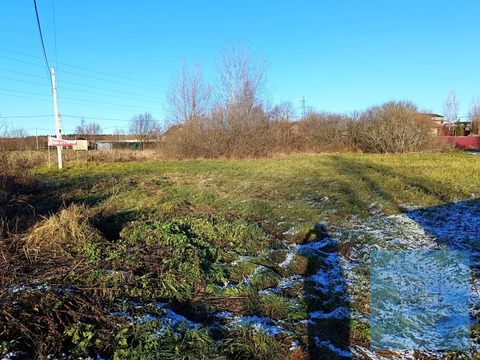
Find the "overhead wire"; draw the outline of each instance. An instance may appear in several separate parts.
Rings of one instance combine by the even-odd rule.
[[[55,7],[55,0],[52,0],[52,6],[53,24],[54,42],[55,61],[55,68],[58,69],[58,65],[57,46],[56,27]]]
[[[41,96],[45,96],[50,98],[52,96],[50,95],[49,95],[33,92],[18,90],[10,89],[0,88],[1,91],[7,91],[21,93],[29,94],[34,95]]]
[[[33,0],[35,11],[38,28],[44,56],[45,61],[47,70],[47,74],[50,74],[50,67],[49,65],[46,51],[43,36],[41,26],[39,16],[36,0]],[[50,79],[51,82],[50,76],[47,77]]]
[[[145,98],[149,98],[159,100],[155,98],[141,95],[140,94],[128,93],[127,92],[128,96],[123,96],[107,94],[98,92],[94,92],[76,89],[62,86],[62,90],[72,91],[84,94],[95,95],[99,95],[119,99],[123,99],[132,100],[132,95],[138,97],[142,99],[133,99],[134,100],[139,101]],[[36,75],[22,72],[16,71],[0,68],[0,72],[5,72],[43,79],[43,76]],[[44,86],[44,84],[23,80],[16,79],[5,77],[0,76],[0,80],[1,79],[17,82],[26,83],[39,86]],[[82,84],[67,82],[62,82],[65,83],[85,87],[92,87],[86,84]],[[109,91],[106,88],[105,91]]]
[[[12,81],[17,82],[28,84],[35,85],[43,87],[46,85],[42,84],[41,84],[37,82],[34,82],[22,80],[14,79],[6,77],[0,76],[0,79]]]
[[[4,116],[0,115],[0,118],[7,119],[25,118],[42,118],[55,116],[52,114],[50,115],[24,115],[8,116]],[[29,130],[28,128],[27,130]]]
[[[28,96],[14,95],[10,94],[0,93],[0,95],[4,96],[20,98],[32,100],[41,101],[46,101],[50,102],[51,100],[35,98],[30,97],[32,96],[26,97]]]
[[[130,119],[126,119],[112,118],[94,117],[89,117],[77,115],[62,115],[62,117],[73,118],[82,118],[92,120],[112,121],[117,121],[128,122],[132,120]]]
[[[60,98],[63,99],[75,101],[85,102],[89,105],[93,103],[93,104],[110,105],[117,107],[121,107],[134,109],[138,109],[138,106],[134,106],[121,104],[115,103],[104,102],[91,100],[87,100],[74,98],[61,96]],[[148,108],[144,108],[147,110],[152,110],[156,111],[159,109]]]
[[[35,63],[30,62],[23,60],[16,59],[9,57],[1,55],[0,54],[0,58],[6,59],[12,61],[18,62],[31,65],[34,66],[44,68],[44,65],[42,65]]]
[[[71,74],[77,76],[92,79],[114,84],[119,85],[125,85],[133,88],[137,88],[139,89],[152,91],[152,89],[148,89],[136,85],[126,84],[123,82],[121,82],[109,80],[104,79],[93,76],[80,74],[71,71],[65,70],[63,68],[62,73],[64,73]]]
[[[124,91],[109,89],[101,87],[84,84],[68,81],[62,81],[62,83],[68,84],[85,87],[92,88],[100,90],[108,91],[117,93],[135,96],[138,96],[144,98],[148,98],[156,100],[158,100],[157,98],[150,96],[146,96]]]
[[[0,68],[0,71],[2,71],[17,74],[38,78],[44,79],[43,78],[43,76],[36,75],[22,72],[16,71]]]
[[[58,62],[59,64],[78,69],[112,77],[138,83],[156,87],[165,89],[166,86],[154,83],[136,79],[114,74],[96,70],[90,69],[89,68],[75,65],[64,62]],[[3,48],[0,48],[0,51],[3,51],[20,55],[37,59],[41,59],[40,57],[25,53],[7,49]],[[102,81],[111,82],[111,80],[104,79]],[[128,84],[124,83],[121,84],[126,85]],[[20,59],[15,61],[21,61]],[[33,64],[37,66],[39,64]],[[148,89],[144,88],[147,90],[152,90]],[[62,70],[63,72],[66,70]],[[132,86],[130,84],[127,85]]]

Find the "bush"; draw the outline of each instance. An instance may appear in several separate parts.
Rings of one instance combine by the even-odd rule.
[[[310,152],[344,151],[350,149],[350,145],[347,133],[348,120],[346,116],[338,114],[320,113],[313,112],[308,114],[300,124],[301,145],[298,150]]]
[[[418,113],[416,106],[410,102],[406,101],[392,101],[379,106],[371,107],[361,114],[358,121],[352,124],[350,131],[350,135],[358,149],[365,152],[376,153],[402,153],[435,150],[438,146],[438,139],[432,130],[433,122],[429,117]]]

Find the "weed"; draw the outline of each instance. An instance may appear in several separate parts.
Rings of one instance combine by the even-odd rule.
[[[230,265],[228,269],[229,279],[234,282],[238,283],[252,275],[255,270],[255,269],[259,266],[255,264],[248,261],[239,261],[232,265]]]
[[[101,241],[101,234],[89,224],[89,217],[88,208],[83,205],[72,204],[68,207],[62,209],[56,214],[52,215],[35,225],[25,238],[23,250],[27,258],[34,260],[42,258],[47,261],[51,259],[66,259],[73,258],[84,252],[90,258],[97,256],[98,249],[93,249],[91,243]]]
[[[280,276],[276,273],[269,269],[263,269],[256,272],[249,277],[249,281],[252,287],[258,290],[261,290],[273,287],[279,284],[280,280]]]
[[[268,360],[278,360],[286,358],[288,353],[288,349],[291,343],[290,339],[287,337],[277,339],[266,334],[264,330],[260,329],[256,329],[250,326],[245,327],[238,327],[228,331],[228,333],[224,336],[223,349],[224,353],[233,358],[237,359]]]

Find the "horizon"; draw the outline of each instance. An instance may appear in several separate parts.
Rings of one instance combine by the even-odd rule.
[[[127,133],[129,120],[139,113],[150,112],[161,124],[165,124],[166,96],[171,81],[185,60],[190,67],[199,62],[206,80],[213,81],[216,63],[227,43],[246,44],[254,55],[262,55],[267,61],[267,77],[270,93],[267,102],[273,106],[284,101],[292,101],[299,116],[302,96],[314,111],[347,114],[394,100],[412,101],[422,111],[444,115],[443,106],[451,90],[455,91],[460,104],[459,117],[465,118],[473,98],[480,97],[477,85],[480,81],[476,60],[480,51],[474,46],[480,27],[474,16],[480,11],[480,2],[462,1],[456,3],[427,1],[420,4],[410,1],[399,4],[376,4],[373,0],[362,3],[327,4],[311,1],[298,5],[283,1],[272,4],[247,1],[242,4],[215,2],[201,4],[193,2],[143,1],[135,4],[120,2],[114,4],[85,1],[80,4],[67,4],[50,0],[38,0],[37,4],[49,67],[56,67],[59,111],[62,116],[62,131],[65,135],[73,133],[81,118],[98,123],[105,134],[114,133],[116,127]],[[0,119],[33,135],[36,127],[40,135],[55,134],[53,101],[34,10],[33,3],[12,2],[3,5],[4,14],[9,14],[2,24],[0,55]]]

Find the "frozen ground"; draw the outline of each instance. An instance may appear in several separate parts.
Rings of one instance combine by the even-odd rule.
[[[369,218],[363,219],[353,218],[336,225],[316,225],[317,241],[298,245],[285,242],[286,257],[276,265],[281,268],[287,268],[298,254],[318,257],[323,261],[317,273],[307,277],[298,275],[282,277],[277,285],[259,292],[264,295],[270,293],[276,294],[283,290],[306,282],[313,283],[313,293],[326,295],[323,308],[310,311],[308,319],[298,321],[297,325],[312,328],[332,319],[354,319],[365,324],[369,324],[369,302],[365,300],[369,290],[369,272],[370,250],[379,249],[396,250],[431,249],[471,250],[471,316],[472,322],[478,322],[480,311],[480,279],[475,278],[480,264],[480,201],[476,199],[428,208],[408,208],[401,214],[385,216],[379,204],[372,204]],[[394,351],[372,352],[366,344],[354,344],[348,347],[341,347],[327,336],[309,335],[317,346],[327,348],[341,358],[368,359],[376,360],[389,359],[451,359],[452,355],[444,352]],[[282,333],[292,334],[282,319],[276,320],[263,316],[236,316],[229,312],[224,311],[213,315],[216,320],[208,327],[227,327],[250,326],[271,336],[275,336]],[[179,325],[198,329],[202,324],[193,322],[169,309],[166,304],[156,304],[162,309],[161,315],[136,317],[128,313],[113,313],[136,321],[145,321],[156,320],[174,328]],[[479,338],[472,338],[471,351],[462,353],[462,358],[471,358],[480,348]],[[298,231],[293,227],[283,235],[287,237],[297,235]],[[299,344],[296,339],[292,344],[291,350],[295,349]],[[305,292],[302,297],[317,296]],[[249,257],[243,257],[235,262],[246,261]],[[246,278],[241,282],[248,285],[250,278]],[[256,272],[261,271],[265,267],[259,266]],[[25,291],[23,287],[12,291]],[[356,303],[364,306],[350,306]]]

